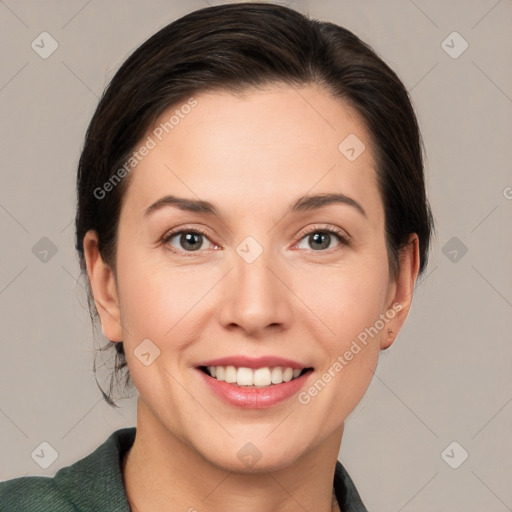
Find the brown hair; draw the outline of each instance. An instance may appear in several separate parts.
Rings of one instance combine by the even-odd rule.
[[[264,3],[238,3],[205,8],[192,12],[162,28],[134,51],[119,69],[104,92],[90,123],[78,167],[77,182],[76,242],[81,272],[87,276],[83,240],[87,230],[96,230],[100,254],[104,261],[115,271],[118,224],[123,199],[132,175],[128,174],[103,198],[97,192],[123,165],[155,119],[171,106],[186,100],[194,93],[218,90],[239,93],[251,88],[275,84],[299,85],[318,84],[354,108],[360,115],[374,143],[379,188],[384,205],[387,248],[391,275],[396,275],[399,268],[399,254],[412,232],[419,236],[420,275],[426,267],[433,220],[425,189],[421,137],[416,117],[406,89],[398,77],[369,46],[348,30],[334,24],[311,19],[287,7]],[[112,398],[114,380],[122,370],[126,371],[126,386],[130,380],[122,342],[117,342],[114,368],[108,394],[98,385],[107,403],[116,406]],[[87,278],[88,301],[92,324],[98,315]],[[111,342],[99,350],[112,347]]]

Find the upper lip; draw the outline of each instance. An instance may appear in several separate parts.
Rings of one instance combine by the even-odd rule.
[[[303,369],[309,366],[293,360],[276,356],[262,356],[257,358],[253,358],[245,356],[229,356],[227,357],[218,358],[202,362],[198,366],[226,366],[245,367],[254,369],[266,367],[290,367],[293,369]]]

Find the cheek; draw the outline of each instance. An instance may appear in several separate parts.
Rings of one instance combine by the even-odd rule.
[[[172,266],[165,262],[165,257],[156,258],[153,262],[148,254],[124,260],[124,265],[119,265],[119,275],[122,323],[126,330],[126,342],[133,348],[145,338],[149,338],[162,350],[180,351],[192,339],[196,337],[202,326],[200,313],[211,300],[208,291],[214,287],[223,273],[211,268],[195,269],[191,266],[178,267]]]
[[[341,418],[345,418],[353,411],[364,395],[371,381],[380,353],[380,337],[386,335],[386,328],[380,319],[384,309],[388,282],[387,277],[387,261],[384,265],[377,262],[371,267],[363,266],[359,269],[354,268],[349,272],[336,272],[329,276],[329,285],[327,290],[311,292],[309,296],[311,308],[323,322],[315,322],[323,330],[317,331],[317,344],[322,347],[323,355],[319,356],[319,363],[316,378],[299,397],[299,403],[311,406],[310,412],[314,410],[318,416],[323,416],[327,410],[333,413],[326,416],[325,427],[328,430],[337,426]]]
[[[348,332],[350,339],[354,338],[362,331],[369,326],[373,325],[383,311],[388,283],[383,281],[379,282],[379,275],[372,275],[367,272],[359,276],[353,274],[350,280],[341,284],[339,291],[340,299],[338,321],[338,327]]]
[[[324,339],[329,341],[332,350],[340,350],[366,328],[373,325],[383,311],[389,284],[387,270],[387,261],[382,262],[376,258],[366,264],[348,265],[344,267],[335,268],[329,267],[307,274],[295,279],[295,289],[302,290],[298,295],[304,297],[304,301],[310,310],[314,312],[320,321],[320,327],[325,334]]]
[[[162,282],[149,272],[142,272],[133,265],[132,270],[120,276],[119,280],[122,285],[122,290],[120,299],[123,324],[126,328],[128,336],[160,337],[165,325],[171,323],[173,310],[167,302],[168,298],[163,292],[164,287]],[[170,295],[168,286],[167,295]]]

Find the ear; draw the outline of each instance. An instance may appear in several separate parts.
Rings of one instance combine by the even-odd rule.
[[[407,243],[400,253],[399,258],[399,269],[398,274],[393,284],[390,288],[387,303],[388,318],[391,318],[386,325],[380,344],[382,350],[389,348],[396,338],[405,322],[411,307],[414,289],[418,275],[420,262],[419,249],[419,240],[417,234],[414,233],[410,235]],[[393,318],[390,317],[394,311]]]
[[[98,239],[97,234],[94,230],[89,230],[84,237],[83,243],[87,269],[96,307],[100,316],[103,333],[105,337],[111,341],[122,341],[122,328],[120,318],[120,311],[115,276],[113,270],[103,261],[98,248]]]

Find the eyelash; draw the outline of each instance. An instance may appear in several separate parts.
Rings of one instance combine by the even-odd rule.
[[[345,231],[339,228],[318,226],[314,226],[309,230],[302,233],[296,245],[306,237],[315,233],[326,233],[337,237],[341,246],[350,246],[349,238]],[[162,239],[162,244],[167,245],[171,239],[175,237],[176,235],[193,233],[202,235],[209,240],[208,232],[200,228],[196,228],[184,229],[182,228],[177,230],[166,233]],[[196,256],[195,253],[200,251],[192,251],[178,250],[171,246],[168,246],[171,251],[177,254],[186,255],[186,257]],[[309,252],[318,253],[325,253],[329,254],[336,250],[340,250],[340,246],[334,248],[316,251],[311,249]]]

